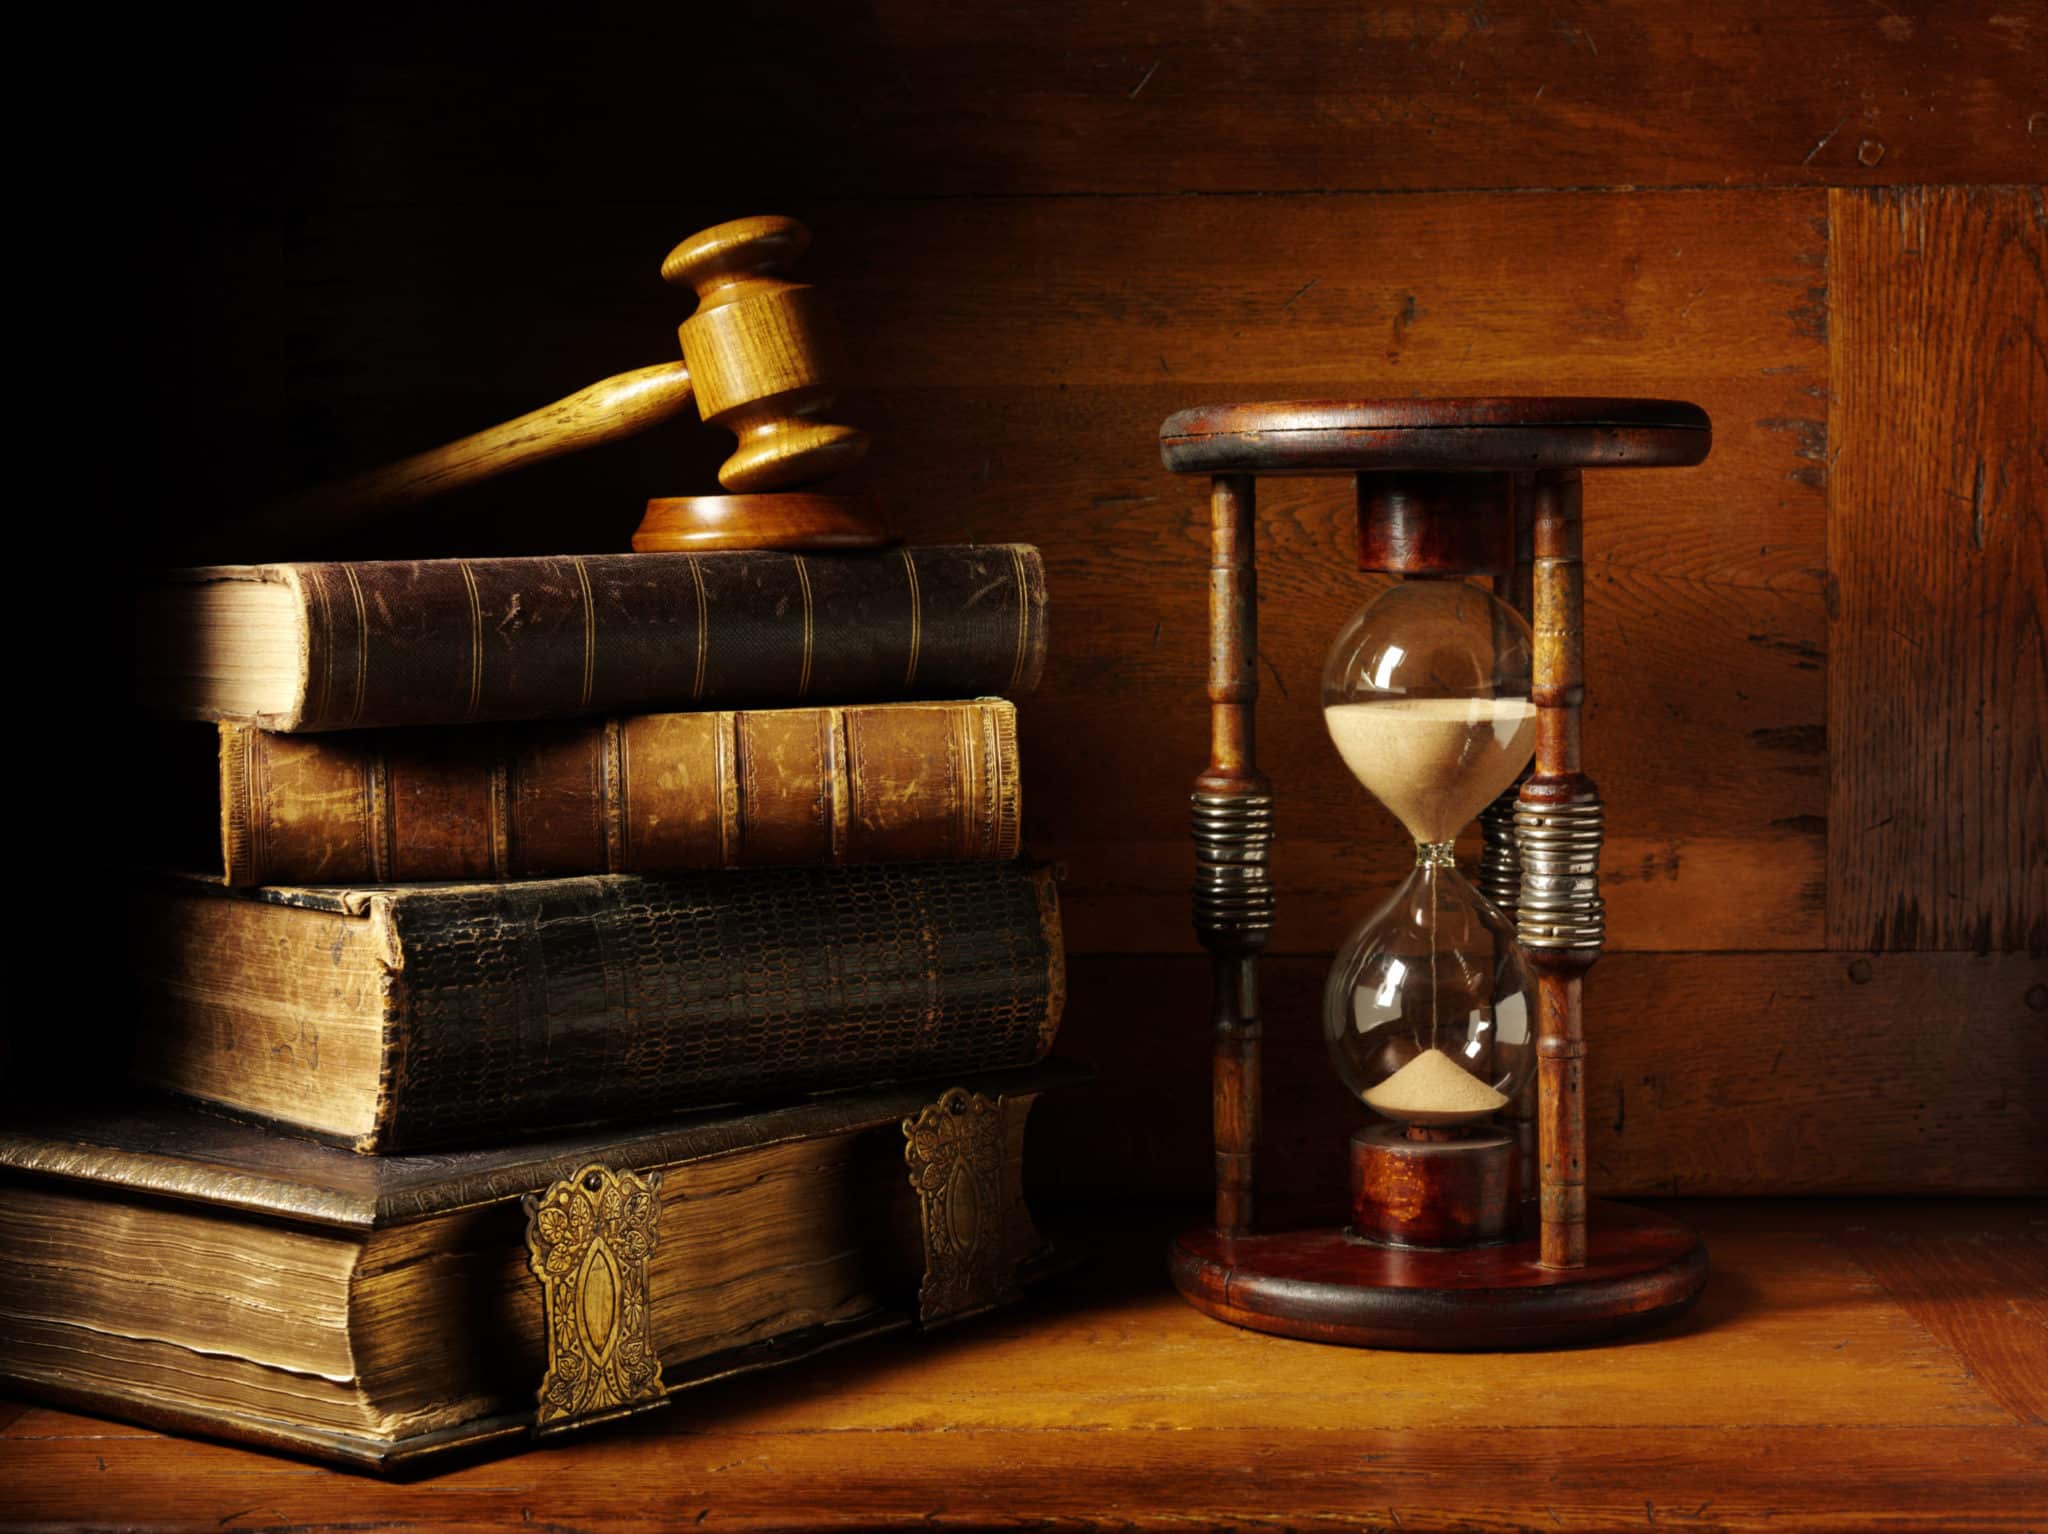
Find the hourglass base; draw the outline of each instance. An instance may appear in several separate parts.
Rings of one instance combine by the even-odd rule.
[[[1698,1297],[1708,1272],[1705,1248],[1693,1231],[1667,1216],[1623,1205],[1595,1201],[1589,1213],[1588,1264],[1576,1269],[1541,1267],[1535,1238],[1457,1250],[1422,1250],[1372,1244],[1332,1228],[1230,1237],[1205,1228],[1177,1236],[1168,1254],[1172,1279],[1185,1299],[1208,1315],[1245,1328],[1313,1341],[1390,1349],[1437,1351],[1489,1351],[1567,1346],[1606,1339],[1676,1317]]]

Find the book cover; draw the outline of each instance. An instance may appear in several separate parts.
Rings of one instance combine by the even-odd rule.
[[[277,886],[243,891],[193,877],[143,881],[135,909],[140,1010],[135,1071],[143,1082],[376,1152],[488,1144],[579,1124],[631,1122],[694,1107],[1030,1063],[1049,1051],[1063,1010],[1065,981],[1057,898],[1050,870],[1013,863],[955,862],[355,888]]]
[[[526,1201],[598,1167],[651,1188],[654,1210],[605,1257],[634,1307],[600,1320],[631,1325],[660,1374],[650,1400],[734,1373],[791,1361],[856,1338],[931,1321],[931,1282],[958,1254],[934,1242],[907,1148],[953,1087],[979,1096],[985,1133],[970,1169],[989,1195],[968,1235],[1006,1295],[1052,1265],[1021,1194],[1025,1120],[1038,1095],[1086,1076],[1074,1067],[1052,1063],[936,1084],[854,1091],[754,1114],[697,1114],[635,1131],[575,1135],[477,1153],[369,1158],[161,1101],[19,1111],[0,1133],[0,1290],[0,1374],[12,1388],[97,1413],[395,1472],[454,1449],[523,1441],[535,1426],[551,1367],[549,1298],[536,1264]],[[617,1234],[620,1220],[599,1210],[598,1225]]]

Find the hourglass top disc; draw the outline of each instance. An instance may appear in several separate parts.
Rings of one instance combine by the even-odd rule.
[[[1576,397],[1473,397],[1469,398],[1302,401],[1211,405],[1183,410],[1167,418],[1160,428],[1161,461],[1172,472],[1308,474],[1379,470],[1488,471],[1694,466],[1705,459],[1711,447],[1711,425],[1705,410],[1688,402],[1651,399]]]

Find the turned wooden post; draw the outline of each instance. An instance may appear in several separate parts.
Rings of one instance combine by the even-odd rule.
[[[1582,770],[1580,711],[1584,695],[1580,475],[1575,469],[1539,472],[1532,487],[1534,657],[1532,697],[1538,708],[1534,769],[1521,788],[1516,825],[1523,880],[1517,922],[1537,976],[1537,1009],[1540,1262],[1550,1268],[1584,1266],[1587,1252],[1583,1072],[1582,988],[1584,972],[1599,956],[1603,914],[1596,880],[1602,813],[1596,787]]]
[[[1216,1185],[1215,1228],[1226,1235],[1247,1233],[1252,1224],[1254,1159],[1259,1135],[1261,1035],[1255,961],[1270,931],[1272,896],[1267,867],[1272,831],[1271,799],[1266,778],[1255,767],[1254,711],[1257,692],[1257,613],[1253,479],[1247,474],[1222,474],[1213,479],[1211,508],[1210,649],[1211,754],[1208,768],[1197,778],[1192,801],[1197,859],[1195,922],[1201,940],[1213,955],[1213,1103]]]

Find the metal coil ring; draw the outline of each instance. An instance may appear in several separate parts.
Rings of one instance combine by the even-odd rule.
[[[1524,946],[1553,949],[1598,949],[1604,938],[1604,903],[1599,894],[1598,862],[1604,835],[1604,811],[1597,798],[1560,805],[1518,805],[1515,816],[1517,848],[1522,865],[1517,907],[1518,932]]]
[[[1478,889],[1485,898],[1512,920],[1519,900],[1521,880],[1521,862],[1517,846],[1515,826],[1518,786],[1511,786],[1486,807],[1479,816],[1483,840],[1477,880]]]
[[[1202,935],[1262,934],[1270,929],[1274,901],[1268,865],[1273,832],[1273,809],[1270,795],[1219,795],[1198,793],[1190,797],[1197,859],[1194,913],[1196,927]]]

